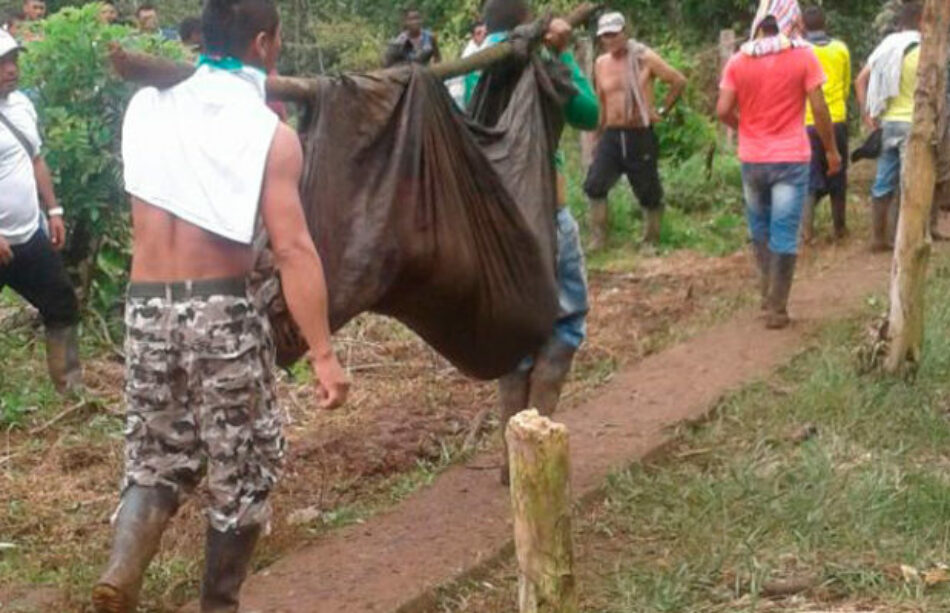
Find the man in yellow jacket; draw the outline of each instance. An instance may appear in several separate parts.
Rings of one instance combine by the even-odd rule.
[[[816,205],[826,196],[830,196],[835,238],[841,240],[846,234],[847,180],[847,161],[849,156],[847,103],[851,93],[851,83],[852,67],[850,51],[845,43],[828,35],[824,10],[816,5],[805,9],[803,16],[806,40],[811,44],[827,78],[823,92],[834,125],[835,137],[843,163],[842,172],[829,177],[824,147],[815,127],[815,120],[810,104],[805,118],[812,147],[812,157],[809,192],[803,212],[802,237],[805,242],[810,242],[814,235],[814,218]]]

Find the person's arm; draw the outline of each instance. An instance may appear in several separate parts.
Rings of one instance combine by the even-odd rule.
[[[309,347],[309,356],[318,387],[321,408],[334,409],[345,401],[349,387],[348,379],[336,357],[331,340],[327,289],[321,260],[310,236],[300,197],[299,186],[303,168],[303,154],[299,138],[293,130],[284,124],[279,124],[268,157],[262,195],[262,215],[281,280],[283,294],[292,316],[299,327]]]
[[[65,245],[66,234],[63,219],[63,212],[57,200],[49,167],[42,156],[37,156],[33,161],[34,174],[38,192],[41,200],[49,216],[50,241],[56,250],[61,250]]]
[[[669,113],[679,100],[687,85],[687,79],[682,73],[667,63],[656,53],[652,50],[647,50],[643,58],[644,63],[648,66],[654,76],[668,85],[668,92],[666,96],[662,110],[661,116]]]
[[[717,116],[722,123],[733,130],[739,130],[739,118],[736,92],[732,89],[724,88],[720,88],[720,92],[717,104]]]
[[[565,50],[560,56],[560,60],[570,69],[572,76],[572,82],[578,92],[564,107],[565,118],[568,124],[577,129],[588,131],[597,129],[601,121],[600,104],[589,79],[585,76],[571,53]]]
[[[821,86],[809,90],[808,99],[812,107],[815,121],[815,126],[823,145],[828,163],[828,176],[834,176],[841,172],[843,162],[837,146],[832,120]]]
[[[11,247],[7,240],[4,237],[0,236],[0,267],[9,264],[13,259],[13,252]]]
[[[871,74],[871,69],[870,65],[866,65],[859,74],[855,82],[855,92],[857,101],[865,127],[872,131],[878,128],[877,122],[870,115],[867,109],[867,95]]]

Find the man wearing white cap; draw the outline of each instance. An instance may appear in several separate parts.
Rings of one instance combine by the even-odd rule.
[[[81,379],[78,352],[78,331],[79,315],[77,299],[57,251],[63,248],[65,241],[63,210],[57,202],[49,169],[42,156],[36,111],[27,97],[17,90],[19,77],[18,60],[22,48],[9,33],[0,29],[0,291],[7,285],[38,309],[43,319],[47,337],[47,357],[51,378],[59,391],[78,391]],[[44,218],[40,205],[42,201],[48,220]]]
[[[596,89],[601,105],[601,136],[584,188],[590,202],[591,248],[598,251],[606,245],[608,220],[607,195],[622,175],[626,175],[644,211],[644,244],[655,244],[659,242],[663,209],[663,191],[658,171],[659,144],[652,126],[662,120],[678,100],[687,83],[685,76],[668,64],[654,50],[626,36],[626,20],[619,12],[605,14],[599,21],[597,34],[606,52],[598,58],[595,68]],[[662,107],[654,108],[654,84],[657,79],[668,84],[669,90]]]

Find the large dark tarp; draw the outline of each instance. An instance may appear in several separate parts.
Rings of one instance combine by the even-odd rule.
[[[522,358],[533,353],[551,334],[557,313],[554,154],[561,127],[555,92],[540,60],[495,68],[496,79],[483,78],[473,105],[476,122],[456,110],[442,83],[422,67],[407,66],[368,75],[326,79],[301,128],[307,162],[302,187],[306,216],[325,266],[334,331],[365,310],[389,315],[406,324],[463,372],[479,379],[494,379],[512,370]],[[301,357],[304,347],[277,305],[277,337],[283,364]]]

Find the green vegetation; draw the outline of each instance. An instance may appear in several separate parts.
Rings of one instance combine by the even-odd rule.
[[[183,49],[177,44],[163,43],[154,37],[142,36],[125,26],[107,26],[98,21],[98,4],[91,4],[80,9],[67,7],[38,25],[44,38],[29,45],[29,52],[21,57],[22,87],[33,99],[39,114],[44,137],[44,152],[52,170],[57,191],[67,210],[67,226],[70,230],[65,257],[68,265],[78,272],[82,292],[101,313],[116,307],[124,285],[127,262],[127,205],[121,178],[119,138],[124,110],[134,89],[114,75],[107,60],[109,43],[120,42],[126,47],[177,58],[183,57]]]
[[[768,597],[780,581],[801,584],[804,595],[781,610],[830,610],[857,603],[873,611],[945,611],[948,594],[950,545],[945,523],[950,509],[950,483],[946,476],[950,387],[945,374],[950,364],[950,346],[940,331],[950,328],[950,260],[943,254],[929,292],[927,357],[914,383],[859,375],[853,348],[866,340],[861,320],[830,325],[812,347],[775,377],[754,385],[722,401],[707,423],[683,429],[678,445],[655,465],[637,466],[610,478],[604,500],[584,514],[580,529],[580,582],[585,611],[628,613],[773,611]],[[509,611],[514,591],[510,566],[483,587],[444,598],[444,611]]]

